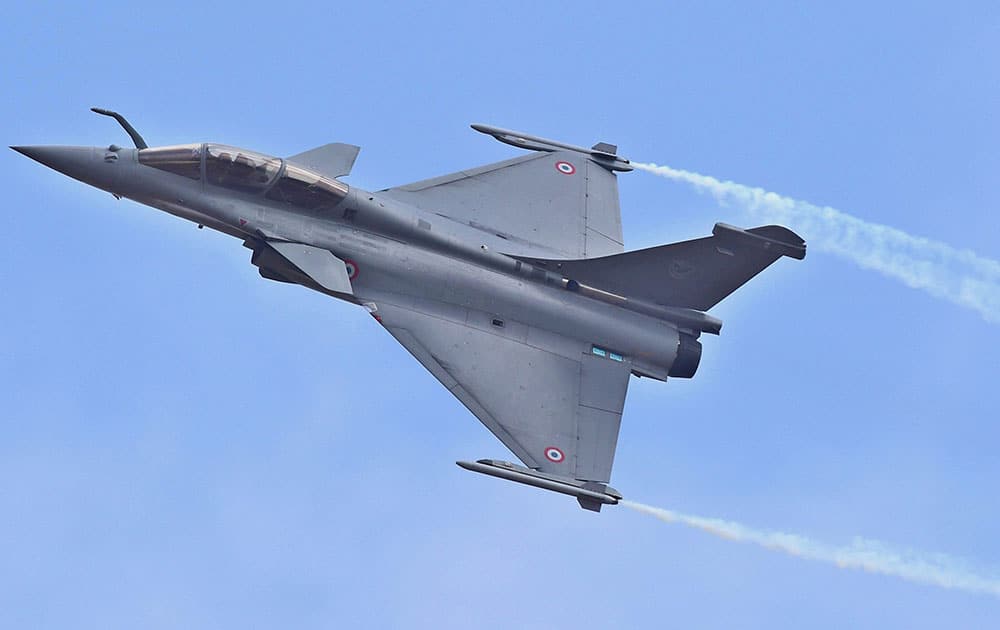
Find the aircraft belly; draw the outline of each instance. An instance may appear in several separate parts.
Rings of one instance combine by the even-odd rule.
[[[506,335],[521,335],[526,343],[528,327],[569,336],[668,370],[676,357],[678,345],[678,330],[666,322],[599,302],[559,288],[525,280],[400,244],[395,245],[375,256],[363,251],[335,252],[339,257],[356,257],[359,272],[353,283],[355,296],[359,301],[377,304],[380,300],[426,312],[444,309],[459,319],[481,318],[488,327],[497,318]]]
[[[668,371],[677,355],[679,340],[677,328],[667,322],[601,302],[555,286],[504,273],[418,246],[333,222],[316,222],[311,226],[308,244],[329,251],[348,265],[352,290],[356,301],[376,303],[383,299],[413,301],[412,307],[432,309],[448,305],[504,321],[520,322],[528,326],[571,337],[635,359],[637,363],[661,368],[656,373]]]

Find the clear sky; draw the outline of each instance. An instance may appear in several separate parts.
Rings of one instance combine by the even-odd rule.
[[[238,241],[81,185],[7,150],[2,159],[4,245],[0,252],[0,628],[406,627],[997,628],[1000,600],[812,563],[665,524],[622,507],[586,513],[571,499],[465,472],[453,461],[510,454],[362,310],[301,288],[261,280]],[[999,259],[1000,11],[995,3],[740,3],[470,3],[447,9],[424,3],[172,3],[155,8],[111,1],[81,7],[15,2],[0,23],[0,136],[5,144],[127,144],[114,122],[88,112],[93,105],[122,110],[152,145],[214,140],[285,156],[335,140],[363,146],[349,184],[378,189],[520,154],[467,128],[481,121],[581,144],[617,142],[623,155],[755,185]],[[612,484],[637,501],[847,544],[855,535],[960,556],[986,569],[1000,567],[996,482],[1000,475],[1000,327],[978,314],[815,251],[801,263],[785,259],[712,311],[726,322],[721,338],[707,337],[701,369],[693,381],[632,381]],[[750,227],[747,214],[679,183],[635,172],[619,178],[626,245],[636,247],[706,235],[717,220]]]

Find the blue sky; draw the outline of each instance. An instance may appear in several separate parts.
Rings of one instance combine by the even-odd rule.
[[[452,462],[509,453],[361,310],[302,289],[263,281],[237,241],[75,183],[8,151],[3,159],[5,245],[0,251],[0,626],[49,628],[384,627],[545,627],[990,628],[1000,619],[1000,600],[828,567],[721,540],[615,507],[595,516],[568,499],[467,473]],[[93,104],[122,110],[152,144],[215,140],[285,156],[334,140],[363,146],[349,184],[376,189],[509,157],[519,152],[467,129],[481,121],[578,143],[615,142],[624,155],[759,186],[1000,259],[998,195],[1000,12],[994,3],[805,5],[801,3],[496,3],[449,8],[425,4],[180,4],[155,8],[107,1],[87,8],[35,3],[10,7],[0,30],[0,134],[6,144],[105,144],[127,140],[113,122],[86,111]],[[705,339],[705,358],[695,380],[631,383],[612,484],[638,501],[846,543],[856,535],[964,557],[985,568],[1000,568],[995,482],[1000,476],[997,375],[1000,329],[980,316],[833,257],[814,253],[801,263],[784,260],[712,311],[727,322],[722,337]],[[620,177],[625,240],[635,247],[705,235],[716,220],[747,226],[747,215],[678,183],[636,172]]]

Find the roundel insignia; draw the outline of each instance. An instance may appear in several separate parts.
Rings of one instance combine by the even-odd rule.
[[[550,461],[556,463],[561,463],[565,458],[563,451],[556,447],[550,446],[545,449],[544,453],[546,458]]]
[[[682,259],[674,259],[668,267],[668,272],[670,276],[678,280],[685,279],[693,274],[695,270],[694,265],[687,261]]]
[[[560,161],[555,163],[555,168],[561,173],[567,175],[572,175],[577,171],[574,165],[568,162],[564,161]]]
[[[358,268],[357,264],[353,261],[349,259],[344,260],[346,270],[348,274],[350,280],[354,280],[358,275]]]

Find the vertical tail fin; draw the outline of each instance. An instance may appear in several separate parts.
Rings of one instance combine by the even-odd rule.
[[[573,260],[546,260],[523,258],[527,262],[555,270],[572,280],[626,297],[640,299],[659,305],[694,309],[702,311],[708,310],[781,257],[804,258],[806,252],[805,241],[789,229],[774,224],[745,230],[718,222],[714,227],[712,236],[598,258]]]

